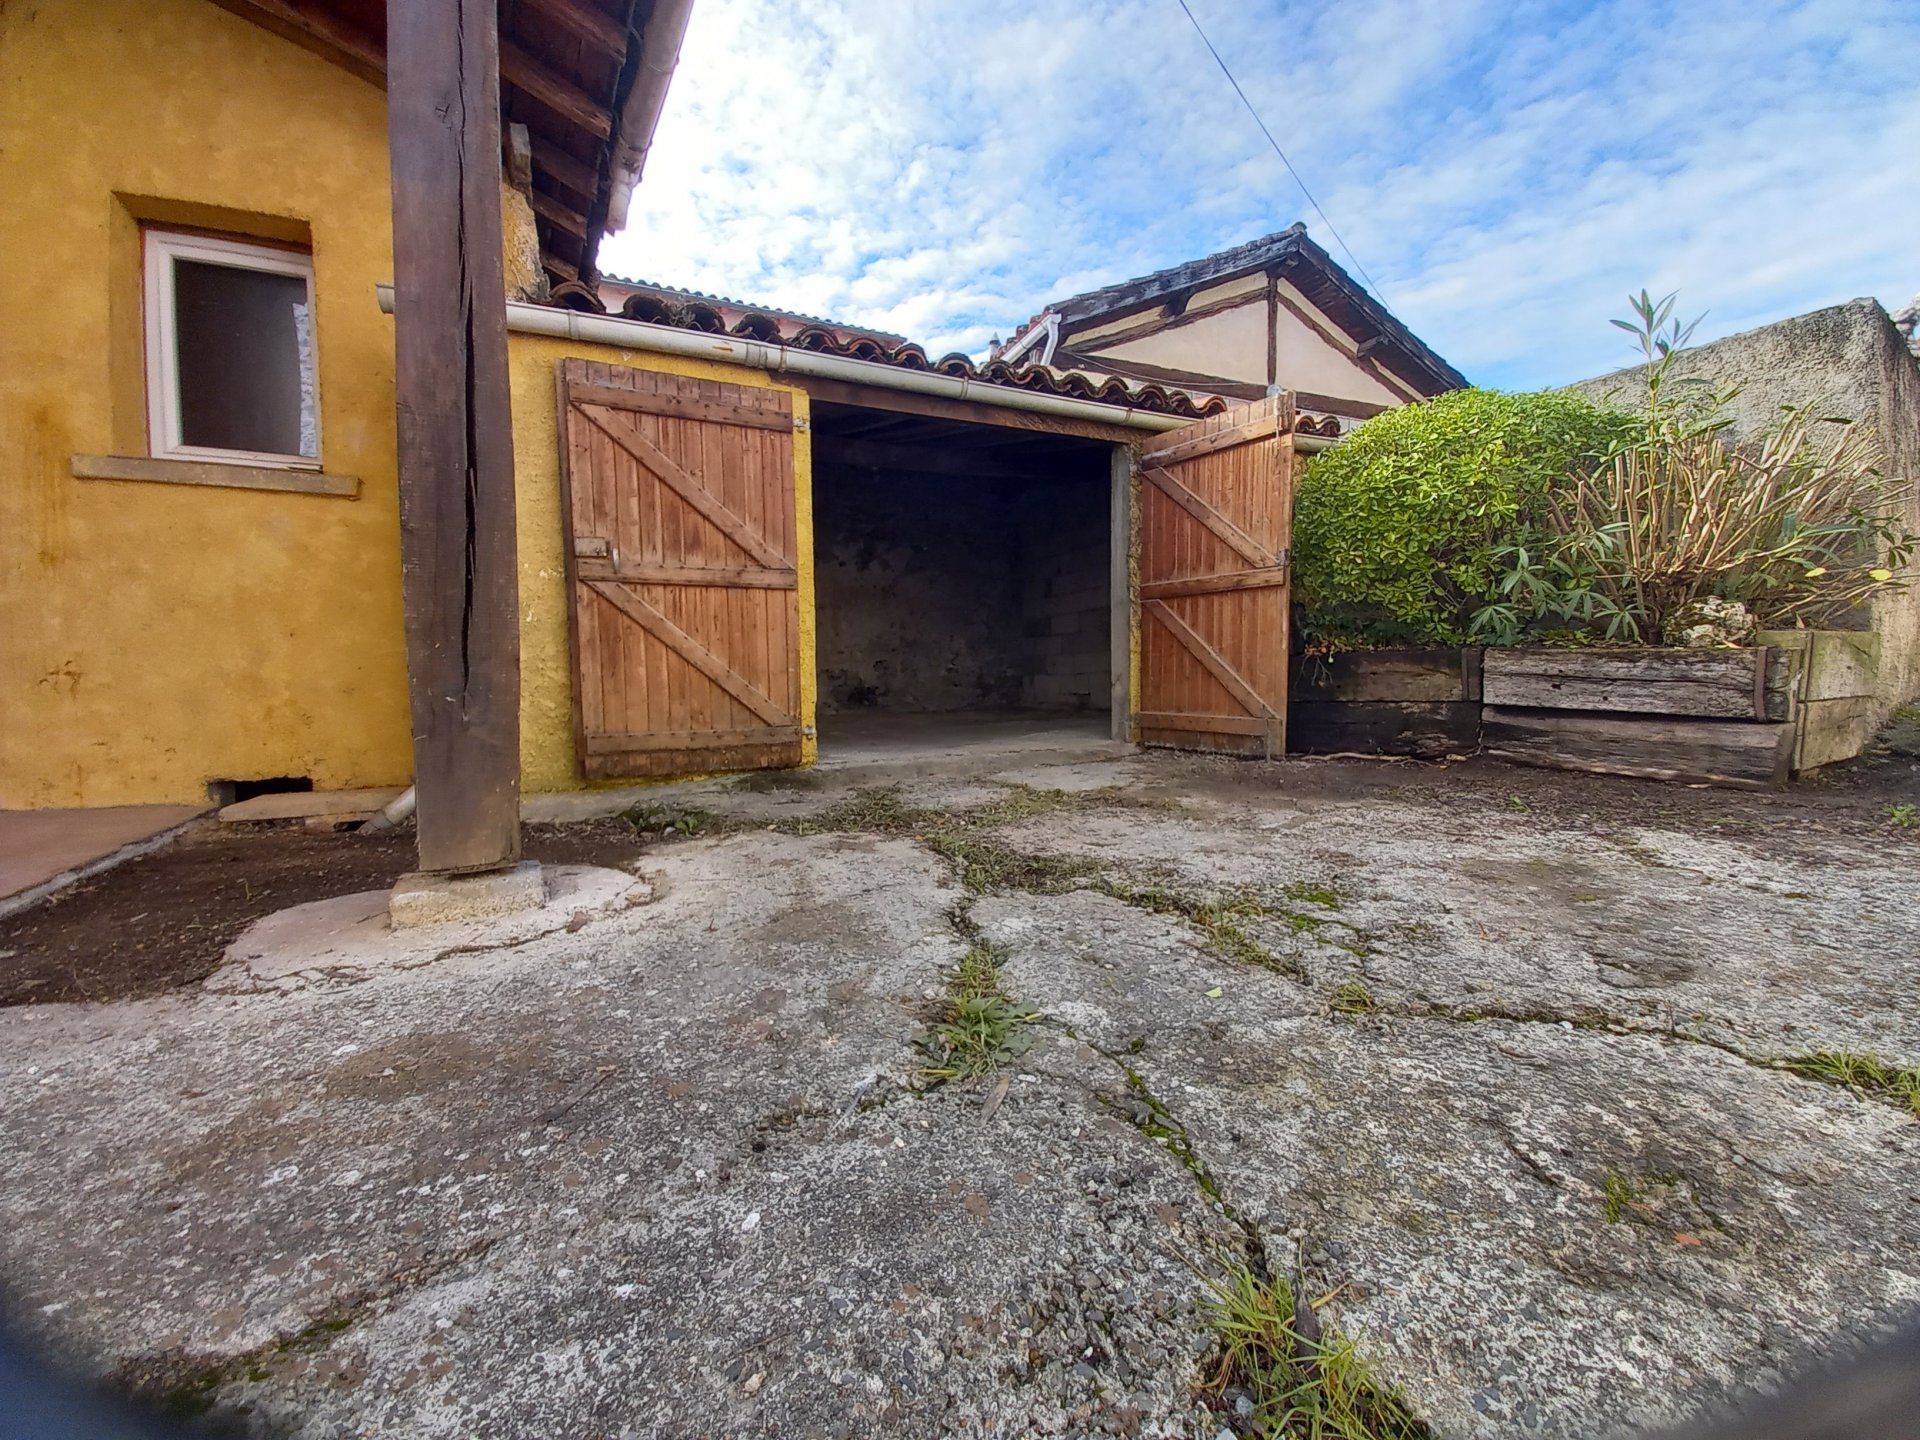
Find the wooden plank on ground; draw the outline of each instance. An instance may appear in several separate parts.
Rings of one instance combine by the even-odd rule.
[[[1588,649],[1524,647],[1486,650],[1483,663],[1484,700],[1491,705],[1752,720],[1787,718],[1786,670],[1762,677],[1756,708],[1756,667],[1764,662],[1756,649]]]
[[[1477,703],[1462,701],[1403,702],[1388,701],[1327,701],[1296,700],[1289,707],[1288,747],[1291,752],[1309,754],[1354,753],[1432,757],[1473,751],[1480,739],[1481,706]]]
[[[1667,780],[1704,782],[1748,788],[1767,788],[1784,782],[1791,768],[1794,725],[1734,720],[1690,719],[1506,707],[1489,704],[1482,711],[1482,742],[1485,753],[1518,763],[1554,768]]]
[[[403,793],[400,788],[375,788],[317,791],[261,795],[223,807],[217,814],[222,823],[245,823],[344,815],[380,810]]]

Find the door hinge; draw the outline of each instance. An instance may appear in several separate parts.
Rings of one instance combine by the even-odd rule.
[[[1290,560],[1291,552],[1290,547],[1281,547],[1277,552],[1275,558],[1275,567],[1283,572],[1290,571]]]

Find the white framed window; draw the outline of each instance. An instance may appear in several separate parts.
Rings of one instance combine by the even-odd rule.
[[[318,469],[320,462],[320,430],[313,320],[313,270],[310,254],[195,234],[150,230],[144,236],[145,320],[150,454],[157,458]]]

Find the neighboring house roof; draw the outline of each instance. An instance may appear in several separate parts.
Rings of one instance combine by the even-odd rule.
[[[995,359],[978,366],[965,354],[953,353],[934,360],[917,344],[824,321],[798,324],[791,313],[740,308],[734,319],[725,312],[737,302],[716,302],[703,298],[676,300],[673,295],[694,293],[653,286],[662,293],[637,292],[626,299],[619,312],[624,318],[673,328],[728,335],[871,362],[905,370],[940,373],[980,384],[1046,393],[1185,418],[1200,418],[1228,408],[1225,397],[1152,382],[1133,383],[1112,372],[1010,364]],[[604,303],[589,287],[570,283],[555,288],[548,304],[589,313],[607,313]],[[1298,426],[1301,433],[1334,436],[1341,432],[1336,418],[1303,415]]]
[[[644,165],[690,13],[692,0],[571,0],[547,5],[500,0],[499,71],[503,127],[524,126],[531,144],[526,185],[547,270],[564,279],[594,273],[601,237],[624,227],[628,199]],[[384,87],[386,68],[386,4],[376,0],[218,0],[222,7]]]
[[[1073,332],[1134,313],[1170,304],[1179,305],[1195,291],[1261,271],[1278,271],[1323,315],[1353,340],[1374,347],[1370,353],[1411,385],[1429,395],[1466,386],[1466,378],[1404,326],[1307,235],[1304,224],[1297,223],[1287,229],[1205,257],[1054,302],[1014,333],[1009,348],[1055,313],[1059,317],[1059,352],[1088,364],[1106,363],[1098,355],[1076,356],[1073,351]]]
[[[730,323],[749,314],[762,314],[790,322],[793,328],[812,326],[833,330],[849,337],[866,337],[891,344],[905,344],[906,336],[843,323],[809,314],[751,303],[715,294],[612,275],[601,275],[599,282],[601,301],[617,300],[621,306],[635,295],[650,295],[670,304],[704,303],[728,314]],[[610,290],[622,292],[612,298],[607,294]]]

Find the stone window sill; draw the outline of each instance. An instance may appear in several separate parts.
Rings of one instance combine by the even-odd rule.
[[[318,470],[123,456],[76,455],[72,457],[72,473],[80,479],[152,482],[299,493],[357,499],[361,487],[358,477],[326,473]]]

